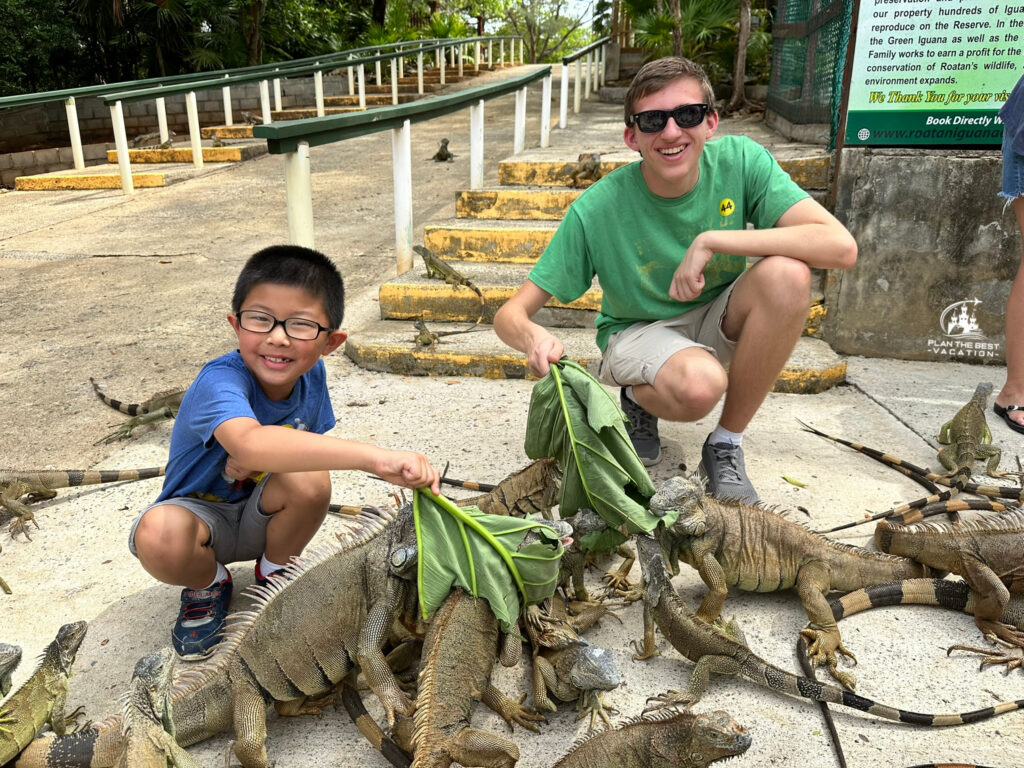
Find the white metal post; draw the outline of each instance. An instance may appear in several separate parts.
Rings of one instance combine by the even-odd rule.
[[[592,55],[592,53],[587,53],[586,57],[584,75],[584,85],[583,98],[589,100],[591,89]]]
[[[65,102],[66,114],[72,151],[74,167],[79,170],[85,169],[84,156],[79,126],[77,116],[77,109],[74,97],[69,97]]]
[[[525,64],[525,40],[520,38],[520,63],[521,65]]]
[[[134,189],[132,177],[130,158],[121,102],[117,102],[110,106],[118,163],[123,194],[129,195],[134,193]]]
[[[156,104],[157,117],[158,121],[158,129],[161,143],[167,142],[170,137],[168,126],[165,99],[164,97],[160,97],[155,100]]]
[[[314,75],[315,100],[317,117],[325,117],[325,106],[323,84],[323,74],[322,70],[317,70]]]
[[[399,102],[398,89],[397,59],[390,59],[390,66],[391,91],[392,99],[392,104],[396,106]]]
[[[601,86],[607,85],[607,55],[608,45],[606,44],[600,48],[600,63],[598,71],[599,82]]]
[[[412,234],[413,230],[412,211],[411,148],[411,135],[410,120],[405,120],[400,128],[392,128],[393,172],[397,269],[397,274],[402,274],[412,269],[413,264],[412,253]]]
[[[203,168],[203,159],[201,137],[196,96],[195,92],[192,91],[185,94],[187,117],[188,121],[190,142],[193,162],[193,166],[197,169]]]
[[[568,65],[563,62],[561,70],[560,93],[559,118],[559,128],[563,130],[566,126],[568,100],[568,87],[570,78]]]
[[[273,78],[273,86],[274,108],[277,111],[282,111],[283,108],[282,103],[282,87],[280,78]]]
[[[361,110],[366,108],[365,72],[365,67],[362,63],[358,65],[357,79],[358,85],[358,103]]]
[[[461,79],[464,74],[464,44],[458,44],[458,75]]]
[[[551,114],[551,104],[552,78],[550,74],[542,79],[542,101],[540,135],[540,148],[548,148],[550,144]]]
[[[574,114],[578,114],[581,107],[582,92],[581,91],[581,59],[577,58],[574,63],[575,65],[573,109]]]
[[[505,43],[504,39],[499,41],[499,66],[504,67],[505,59]]]
[[[480,68],[481,46],[479,41],[474,41],[474,70],[476,74],[479,74]]]
[[[354,76],[353,67],[348,65],[347,69],[348,87],[348,95],[354,95],[355,91]]]
[[[299,142],[296,151],[284,154],[285,165],[286,201],[289,240],[290,244],[314,248],[312,197],[309,155],[309,146],[307,142]]]
[[[375,63],[375,81],[378,86],[382,83],[382,65],[381,60],[378,59]],[[381,56],[381,50],[376,51],[376,56]]]
[[[438,49],[438,61],[440,73],[439,78],[440,85],[445,85],[445,78],[446,58],[444,52],[444,47]]]
[[[271,115],[269,89],[269,85],[267,80],[261,80],[259,84],[262,118],[262,124],[270,124],[272,119]]]
[[[230,86],[226,85],[222,87],[222,96],[224,115],[224,121],[226,126],[230,126],[233,125],[233,117]]]
[[[417,55],[417,77],[418,95],[424,95],[424,84],[423,61],[423,54],[420,50]]]
[[[487,63],[489,67],[492,71],[494,67],[493,54],[493,40],[488,40],[487,59]]]
[[[454,67],[456,63],[456,46],[453,45],[449,47],[449,65]]]
[[[483,150],[484,142],[484,114],[485,102],[481,98],[476,105],[470,105],[470,189],[482,189],[484,171],[483,160],[484,154]]]
[[[404,56],[399,55],[397,59],[398,63],[399,78],[405,78],[404,65]]]
[[[516,91],[515,115],[514,124],[514,145],[513,154],[517,155],[523,152],[525,145],[526,100],[528,88],[524,87]]]

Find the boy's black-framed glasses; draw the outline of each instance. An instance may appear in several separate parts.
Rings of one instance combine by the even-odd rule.
[[[278,325],[282,326],[287,336],[297,340],[314,340],[323,332],[329,332],[333,330],[307,318],[294,317],[281,320],[265,312],[254,310],[242,310],[235,315],[241,328],[247,331],[266,334],[272,332]]]
[[[656,133],[664,129],[670,116],[682,130],[695,127],[703,122],[710,108],[707,103],[698,103],[679,106],[671,110],[648,110],[631,115],[630,121],[643,133]]]

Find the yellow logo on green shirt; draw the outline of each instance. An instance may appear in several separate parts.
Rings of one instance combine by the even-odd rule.
[[[724,198],[719,205],[719,211],[722,216],[729,216],[735,211],[735,205],[732,199],[728,198]]]

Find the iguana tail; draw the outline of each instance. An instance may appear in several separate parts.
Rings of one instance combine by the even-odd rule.
[[[121,470],[30,470],[0,469],[0,483],[13,481],[49,489],[65,488],[114,482],[136,481],[164,476],[165,467],[152,467],[143,469]]]
[[[352,721],[368,741],[387,759],[389,763],[397,768],[409,768],[411,760],[407,753],[401,749],[397,743],[387,736],[366,709],[361,697],[357,690],[345,681],[341,689],[341,700]]]
[[[117,715],[78,732],[57,736],[52,733],[47,733],[31,742],[14,763],[14,768],[112,768],[123,750],[124,742],[121,732],[122,718]]]

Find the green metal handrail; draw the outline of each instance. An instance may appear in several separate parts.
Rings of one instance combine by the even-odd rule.
[[[611,38],[609,36],[605,36],[574,53],[562,58],[562,64],[567,65],[610,42]]]

